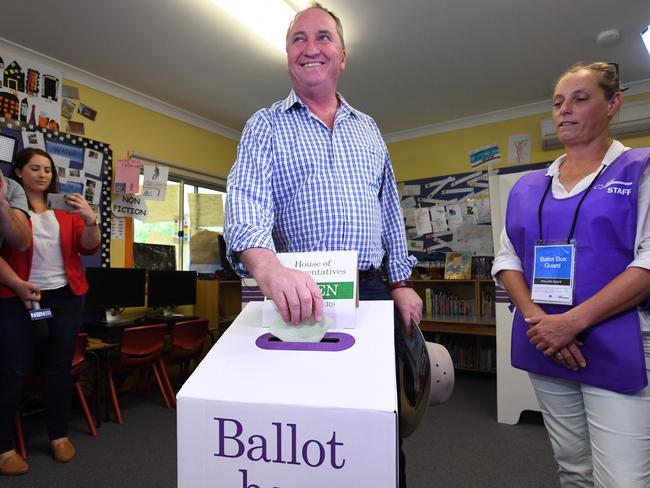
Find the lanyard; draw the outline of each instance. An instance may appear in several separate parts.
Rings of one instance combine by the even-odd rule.
[[[576,208],[573,219],[569,235],[567,239],[567,244],[569,244],[572,240],[576,225],[579,211],[584,200],[598,178],[605,168],[605,165],[601,165],[600,169],[587,188],[584,192]],[[543,242],[542,227],[542,207],[549,191],[552,185],[553,177],[550,177],[548,183],[538,208],[539,237],[539,243]]]

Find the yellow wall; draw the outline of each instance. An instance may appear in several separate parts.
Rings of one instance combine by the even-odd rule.
[[[388,144],[394,170],[398,181],[424,178],[473,171],[468,158],[470,151],[487,145],[498,144],[501,150],[502,161],[507,161],[508,137],[517,134],[530,134],[532,138],[530,163],[551,161],[562,154],[562,150],[543,151],[540,133],[540,121],[551,116],[550,112],[500,122],[401,141]],[[640,137],[622,138],[622,142],[631,147],[650,146],[650,135]],[[628,101],[650,98],[650,93],[627,98]],[[507,165],[503,162],[497,166]]]
[[[114,160],[125,158],[130,150],[163,160],[171,161],[222,177],[227,175],[235,159],[237,142],[96,90],[67,80],[66,84],[79,87],[81,102],[98,111],[97,119],[93,122],[75,113],[72,120],[85,122],[85,136],[112,145]],[[540,120],[551,116],[549,112],[491,124],[437,134],[388,144],[397,180],[401,181],[471,171],[469,152],[477,148],[496,143],[501,148],[502,160],[507,161],[508,136],[516,134],[530,134],[532,138],[531,162],[541,162],[553,160],[561,154],[562,150],[542,151],[540,132]],[[124,241],[113,240],[111,244],[111,266],[124,266]],[[650,135],[641,137],[621,139],[628,146],[650,146]],[[628,98],[628,101],[650,97],[648,93]]]
[[[66,80],[66,84],[79,87],[81,102],[97,111],[98,115],[94,122],[75,113],[72,120],[85,123],[85,137],[111,144],[113,151],[113,161],[126,158],[129,151],[133,151],[163,160],[177,163],[221,177],[226,177],[235,159],[237,142],[227,138],[196,127],[85,86]],[[124,240],[113,240],[111,244],[111,266],[116,267],[124,266]]]

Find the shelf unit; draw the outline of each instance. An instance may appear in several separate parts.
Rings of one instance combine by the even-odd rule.
[[[494,373],[496,369],[496,323],[494,311],[494,297],[495,289],[494,282],[490,279],[450,280],[437,279],[414,279],[412,283],[415,291],[420,295],[423,301],[424,311],[420,327],[423,332],[437,342],[445,346],[450,352],[456,369],[462,370]],[[426,289],[431,290],[431,308],[427,311]]]
[[[234,320],[241,310],[241,280],[198,280],[197,289],[197,301],[195,307],[195,314],[202,318],[207,318],[209,321],[209,329],[216,331],[219,336]]]

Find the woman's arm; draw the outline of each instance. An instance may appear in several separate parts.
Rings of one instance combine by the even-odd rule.
[[[547,315],[539,304],[534,303],[531,299],[530,290],[522,272],[514,270],[503,270],[498,273],[498,278],[508,293],[512,301],[530,326],[532,320],[539,320],[556,317],[558,315]],[[579,348],[579,344],[575,340],[575,333],[566,343],[554,350],[551,354],[560,353],[561,357],[553,356],[554,360],[568,368],[575,370],[579,367],[586,367],[586,361]],[[532,329],[528,331],[529,338]]]
[[[531,316],[525,319],[531,327],[528,334],[532,343],[547,356],[552,355],[571,341],[581,332],[592,326],[629,309],[641,303],[650,296],[650,270],[637,267],[629,267],[594,295],[579,305],[564,313],[555,315]]]
[[[96,216],[87,201],[79,194],[66,195],[66,201],[75,209],[70,211],[71,214],[76,214],[80,216],[84,222],[84,227],[81,233],[80,240],[80,245],[83,250],[88,250],[95,249],[100,243],[100,234],[98,226],[96,222]]]

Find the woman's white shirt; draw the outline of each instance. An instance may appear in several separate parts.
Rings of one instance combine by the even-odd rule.
[[[67,277],[64,266],[60,242],[60,227],[53,210],[48,210],[40,214],[30,211],[33,239],[33,251],[32,264],[29,281],[37,286],[42,290],[51,290],[60,288],[68,284]]]

